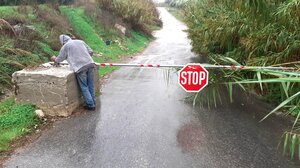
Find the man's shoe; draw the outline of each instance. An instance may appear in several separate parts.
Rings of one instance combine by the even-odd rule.
[[[92,111],[96,111],[94,110],[97,108],[93,107],[84,106],[84,109]]]

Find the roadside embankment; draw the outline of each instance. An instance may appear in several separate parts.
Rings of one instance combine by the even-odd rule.
[[[0,41],[0,100],[3,100],[0,104],[0,153],[11,149],[10,145],[13,140],[39,127],[40,120],[35,116],[36,106],[17,104],[14,97],[7,99],[9,93],[13,94],[13,85],[11,75],[15,72],[25,68],[35,68],[43,63],[48,62],[51,55],[57,55],[61,46],[58,39],[59,34],[68,34],[74,38],[84,40],[94,51],[93,59],[97,62],[104,62],[117,61],[124,56],[133,55],[142,51],[148,45],[152,38],[150,35],[153,28],[157,28],[160,24],[157,12],[154,5],[145,0],[137,0],[136,6],[128,6],[129,2],[109,1],[109,9],[104,7],[105,0],[96,0],[96,1],[80,4],[74,4],[71,6],[62,6],[55,4],[37,4],[30,6],[0,6]],[[116,68],[100,68],[98,77],[109,73]],[[28,90],[28,98],[33,98],[37,100],[37,97]],[[39,88],[45,89],[42,85],[31,88],[37,89]],[[46,82],[56,82],[48,78]],[[41,75],[40,80],[46,80]],[[131,14],[126,16],[126,12]],[[116,6],[115,3],[121,3]],[[20,125],[17,123],[25,123]],[[124,18],[128,16],[131,18]],[[147,18],[143,17],[147,15]]]

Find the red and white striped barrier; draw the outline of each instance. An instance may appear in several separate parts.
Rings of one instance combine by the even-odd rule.
[[[201,64],[202,66],[203,67],[207,69],[235,69],[244,70],[259,69],[278,70],[288,70],[292,71],[297,69],[293,67],[275,67],[270,66],[266,67],[260,66],[245,66],[227,65],[217,65],[205,64]],[[132,67],[157,68],[169,67],[170,68],[182,68],[186,65],[171,65],[153,64],[132,64],[114,63],[94,63],[98,66],[107,67],[115,67],[113,66],[122,67]],[[68,63],[58,63],[61,65],[68,65]],[[53,61],[49,63],[52,65],[54,65]]]
[[[279,70],[295,70],[295,68],[291,67],[274,67],[268,66],[270,67],[254,66],[244,66],[226,65],[217,65],[205,64],[201,64],[204,68],[209,69],[247,69],[260,69]],[[141,67],[158,68],[163,67],[178,68],[182,68],[186,65],[170,65],[152,64],[130,64],[112,63],[95,63],[96,65],[105,67],[106,66],[114,67],[112,66],[124,67]]]

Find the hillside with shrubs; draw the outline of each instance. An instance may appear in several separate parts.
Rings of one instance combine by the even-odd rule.
[[[53,1],[41,0],[23,1],[19,0],[13,1],[8,1],[2,0],[0,3],[0,60],[0,94],[4,94],[5,90],[10,89],[12,85],[11,80],[11,74],[16,71],[31,66],[36,66],[44,62],[47,62],[52,55],[57,55],[61,46],[58,39],[60,34],[67,34],[74,38],[81,39],[87,42],[95,52],[95,61],[99,62],[108,61],[113,61],[124,55],[130,55],[141,51],[148,43],[152,38],[151,34],[154,29],[161,26],[159,15],[153,3],[147,0],[81,0],[74,2],[71,0],[59,0]],[[107,69],[100,72],[101,76],[107,73],[113,69],[111,69]]]

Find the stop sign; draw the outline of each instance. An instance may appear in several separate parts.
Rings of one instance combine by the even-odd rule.
[[[209,74],[207,70],[200,64],[188,64],[182,68],[179,72],[179,79],[178,81],[181,87],[187,92],[198,92],[202,90],[208,83],[208,76]]]

